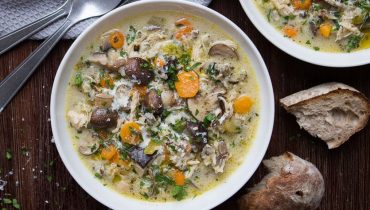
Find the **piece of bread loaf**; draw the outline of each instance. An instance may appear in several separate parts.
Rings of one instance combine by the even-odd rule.
[[[318,208],[324,193],[324,181],[322,176],[318,169],[311,163],[289,152],[287,152],[282,155],[277,157],[273,157],[268,160],[264,160],[263,163],[266,166],[270,173],[265,176],[255,187],[249,189],[249,193],[245,195],[238,201],[240,210],[311,210]]]
[[[312,135],[325,141],[330,149],[338,147],[349,139],[354,134],[362,129],[366,126],[370,113],[370,101],[361,93],[352,87],[339,83],[325,83],[296,93],[281,99],[280,102],[286,110],[296,116],[298,124]]]

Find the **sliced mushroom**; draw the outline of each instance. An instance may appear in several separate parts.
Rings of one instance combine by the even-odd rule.
[[[100,94],[95,95],[95,106],[102,107],[110,107],[112,104],[113,100],[113,96],[103,93],[98,93]]]
[[[122,66],[122,70],[124,71],[126,76],[127,76],[135,83],[142,85],[147,85],[154,78],[154,74],[151,70],[150,63],[145,60],[141,58],[137,57],[132,57],[134,58],[128,58],[126,63]]]
[[[150,90],[145,97],[144,102],[145,107],[151,111],[156,114],[160,114],[163,110],[163,103],[161,97],[162,96],[159,96],[156,90]]]
[[[118,113],[116,111],[112,111],[106,108],[96,108],[92,113],[90,120],[90,124],[95,128],[102,128],[113,127],[116,125],[118,117]]]
[[[156,154],[155,152],[153,155],[148,155],[144,153],[144,149],[136,146],[129,151],[129,154],[130,158],[142,168],[145,168],[149,163],[150,162],[155,158]]]
[[[219,42],[215,42],[211,47],[208,54],[211,56],[220,56],[228,58],[234,58],[238,59],[238,55],[236,51],[236,45],[232,42],[227,40],[225,41]]]
[[[227,102],[225,98],[223,96],[219,96],[218,98],[220,106],[222,111],[222,115],[219,119],[219,124],[222,124],[226,121],[224,120],[231,118],[233,114],[233,108],[232,104]]]
[[[163,92],[162,90],[161,97],[162,101],[165,108],[172,107],[176,102],[175,95],[173,91],[171,90],[164,90]]]
[[[187,122],[186,126],[186,130],[190,135],[193,139],[195,144],[203,148],[206,143],[207,145],[208,139],[208,132],[207,130],[201,123]]]

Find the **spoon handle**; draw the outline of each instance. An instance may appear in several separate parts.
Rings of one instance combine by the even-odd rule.
[[[0,37],[0,55],[2,54],[16,45],[25,39],[29,37],[56,20],[68,14],[70,10],[69,11],[70,5],[70,1],[68,0],[59,8],[55,11],[38,20],[15,31]]]
[[[62,37],[70,28],[70,27],[76,23],[75,21],[71,21],[68,17],[63,25],[52,35],[47,39],[18,66],[17,66],[15,70],[10,73],[0,84],[0,114],[5,107],[15,95],[19,91],[23,85],[36,69],[43,60]]]

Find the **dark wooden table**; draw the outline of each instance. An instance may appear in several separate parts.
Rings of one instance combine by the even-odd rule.
[[[76,209],[80,210],[89,209],[107,209],[91,197],[74,181],[62,163],[55,146],[52,142],[52,133],[49,118],[50,112],[49,108],[50,96],[54,77],[61,60],[73,41],[61,41],[52,51],[29,81],[0,116],[0,179],[8,181],[4,191],[0,191],[0,198],[16,198],[22,209]],[[306,132],[299,129],[294,117],[288,114],[276,103],[275,127],[270,145],[265,158],[281,154],[287,150],[316,164],[324,176],[326,187],[325,195],[321,203],[320,209],[324,210],[344,209],[365,210],[370,208],[370,126],[353,136],[351,140],[337,149],[329,151],[324,143],[310,136]],[[336,81],[343,82],[356,88],[370,97],[370,66],[342,69],[326,68],[313,65],[300,61],[288,55],[275,47],[264,38],[255,28],[245,14],[237,0],[214,0],[210,7],[226,16],[237,24],[253,41],[262,55],[269,70],[274,88],[276,101],[287,95],[323,82]],[[0,81],[8,74],[41,43],[36,41],[26,41],[0,57]],[[246,192],[246,188],[255,184],[263,177],[265,170],[261,166],[249,182],[237,194],[215,209],[237,209],[236,200]],[[11,209],[11,204],[2,206]]]

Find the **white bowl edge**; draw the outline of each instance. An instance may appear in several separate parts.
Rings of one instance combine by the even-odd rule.
[[[260,31],[260,33],[274,45],[286,53],[296,58],[306,62],[322,66],[333,67],[338,67],[342,68],[347,67],[353,67],[358,66],[365,65],[370,63],[370,49],[365,49],[348,53],[335,53],[316,51],[307,47],[301,45],[285,37],[278,31],[264,18],[262,13],[258,9],[255,0],[239,0],[241,5],[248,17],[256,28]]]
[[[272,133],[274,118],[274,101],[273,90],[266,66],[260,54],[249,38],[233,23],[218,13],[208,8],[190,2],[170,0],[154,0],[149,2],[145,1],[136,2],[119,8],[104,16],[82,33],[72,45],[66,54],[60,65],[54,81],[51,98],[51,122],[56,146],[64,164],[72,176],[82,188],[98,201],[112,209],[159,209],[163,210],[172,209],[209,209],[214,207],[226,200],[239,190],[251,177],[259,165],[267,149]],[[221,27],[237,40],[243,49],[248,55],[260,85],[260,95],[261,99],[260,116],[260,124],[254,141],[242,165],[231,175],[227,179],[225,183],[221,183],[211,190],[197,197],[179,202],[157,203],[134,199],[121,195],[110,189],[103,186],[82,163],[72,145],[65,118],[65,90],[70,79],[72,68],[91,41],[104,31],[112,27],[111,23],[119,22],[119,18],[128,17],[149,10],[173,10],[184,11],[199,16],[205,17],[211,21],[219,23]],[[103,26],[99,29],[98,30],[98,26]]]

